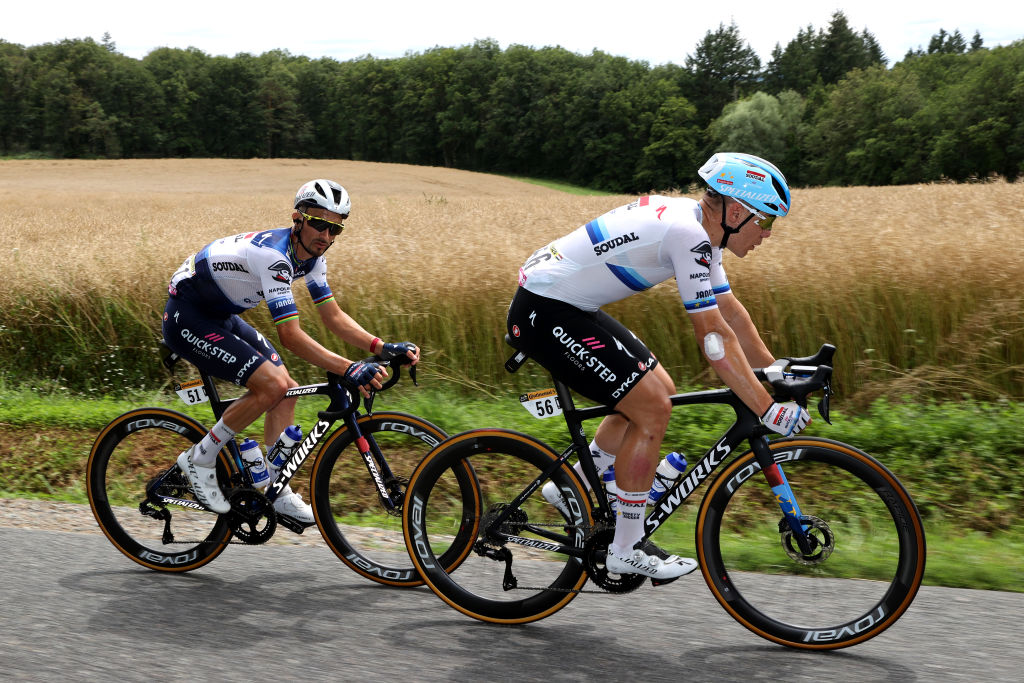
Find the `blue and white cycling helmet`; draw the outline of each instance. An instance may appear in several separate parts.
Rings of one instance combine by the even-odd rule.
[[[751,215],[736,228],[726,226],[724,209],[722,217],[722,226],[725,231],[721,247],[725,248],[729,235],[739,231],[748,220],[756,215],[763,230],[770,230],[775,218],[787,215],[791,205],[791,196],[787,181],[777,167],[762,158],[750,154],[721,152],[713,155],[698,171],[712,192],[733,198],[750,211]]]
[[[314,179],[301,186],[296,194],[293,208],[298,209],[303,207],[318,206],[322,208],[339,214],[344,218],[349,215],[351,207],[351,200],[345,188],[333,181],[325,179]]]

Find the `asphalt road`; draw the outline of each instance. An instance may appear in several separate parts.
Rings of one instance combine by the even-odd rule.
[[[925,587],[901,621],[873,640],[844,650],[822,653],[795,651],[764,641],[735,623],[715,602],[698,574],[657,590],[648,586],[627,596],[584,594],[549,619],[525,626],[503,627],[475,622],[446,606],[425,588],[402,590],[375,585],[347,570],[326,547],[232,547],[206,567],[185,575],[164,575],[138,567],[115,550],[102,535],[0,528],[0,680],[51,681],[249,681],[253,680],[424,681],[586,681],[606,679],[649,681],[1024,681],[1024,594]]]

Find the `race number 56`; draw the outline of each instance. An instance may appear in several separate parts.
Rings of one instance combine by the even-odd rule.
[[[541,419],[563,414],[562,408],[555,389],[552,388],[544,390],[520,395],[520,401],[522,406],[536,418]]]

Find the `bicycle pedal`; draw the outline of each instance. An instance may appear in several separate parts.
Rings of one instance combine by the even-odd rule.
[[[315,523],[306,524],[295,519],[278,513],[277,519],[278,523],[290,531],[297,534],[302,534],[307,527],[314,526]]]
[[[651,581],[652,586],[656,587],[664,585],[669,584],[681,578],[681,576],[671,578],[667,579],[656,579],[652,578]]]

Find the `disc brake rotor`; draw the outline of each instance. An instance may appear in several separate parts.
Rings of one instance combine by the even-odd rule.
[[[806,554],[801,551],[792,530],[784,521],[780,522],[780,532],[782,546],[787,555],[797,563],[807,566],[814,566],[825,562],[833,552],[835,545],[835,537],[827,523],[823,520],[813,516],[805,515],[801,517],[801,522],[807,529],[805,533],[810,547],[810,552]]]

